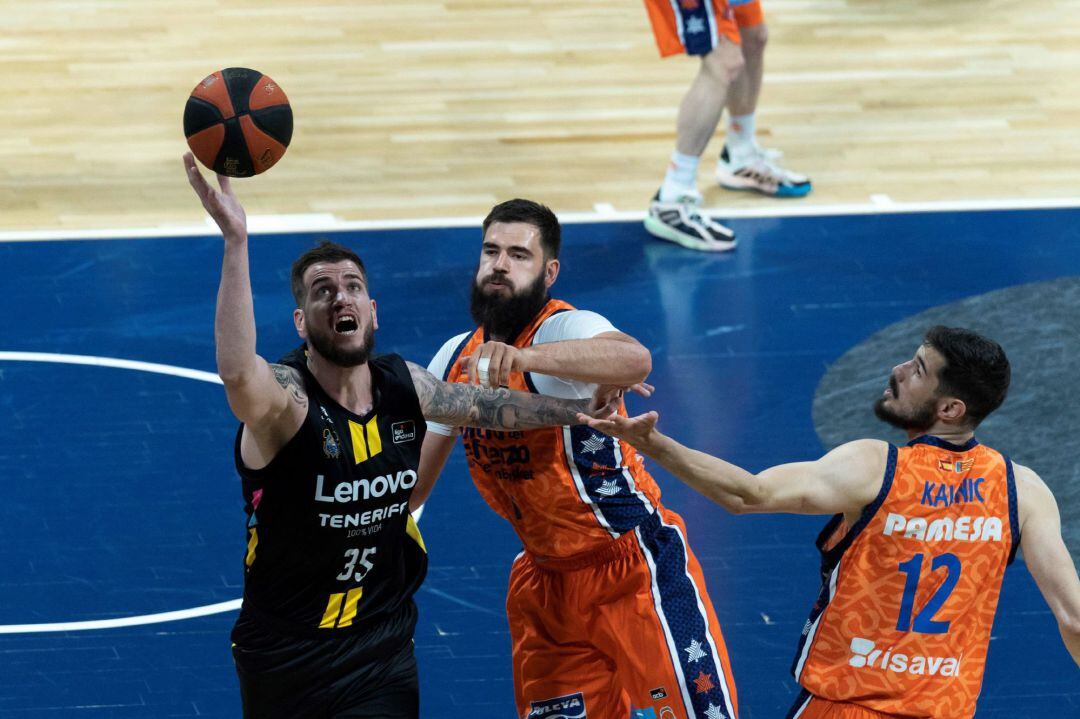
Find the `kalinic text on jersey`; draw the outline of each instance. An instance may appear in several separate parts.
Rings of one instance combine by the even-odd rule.
[[[428,561],[422,538],[407,506],[417,475],[420,451],[426,426],[406,363],[397,355],[380,355],[369,360],[375,405],[367,415],[359,416],[340,406],[325,393],[308,370],[302,354],[296,351],[282,361],[301,372],[309,401],[307,415],[298,432],[263,470],[250,470],[242,465],[238,432],[235,453],[249,515],[245,575],[244,610],[289,633],[315,636],[363,630],[366,623],[391,614],[409,602],[425,576]]]
[[[1019,540],[1017,504],[1012,464],[1005,456],[973,439],[961,447],[930,436],[923,436],[900,448],[889,447],[889,459],[880,494],[852,528],[845,526],[842,515],[833,518],[817,540],[823,556],[821,593],[806,624],[793,667],[798,682],[811,693],[832,700],[853,702],[895,716],[964,719],[973,716],[981,686],[989,639],[1004,571],[1014,556]]]

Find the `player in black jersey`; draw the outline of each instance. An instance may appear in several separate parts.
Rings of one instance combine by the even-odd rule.
[[[226,177],[218,176],[219,192],[202,177],[190,153],[184,156],[189,182],[223,233],[225,249],[215,320],[217,365],[231,409],[241,422],[234,449],[248,511],[244,603],[232,634],[245,718],[419,717],[418,683],[411,641],[417,616],[413,595],[425,576],[427,561],[423,540],[408,510],[427,419],[451,425],[516,430],[574,423],[578,411],[604,417],[616,409],[617,394],[576,401],[440,381],[423,368],[392,354],[371,357],[377,315],[362,260],[347,248],[327,242],[305,253],[293,264],[294,324],[306,347],[273,365],[256,355],[255,326],[248,265],[246,216]]]

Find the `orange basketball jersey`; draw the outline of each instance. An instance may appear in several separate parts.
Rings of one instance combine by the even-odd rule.
[[[463,427],[463,442],[472,479],[483,497],[493,509],[510,522],[529,553],[540,557],[563,558],[604,546],[651,515],[659,503],[660,491],[633,447],[583,425],[520,431],[498,431]],[[550,299],[532,323],[520,333],[513,346],[521,348],[529,346],[541,324],[555,313],[574,309],[569,303]],[[487,339],[482,327],[466,338],[449,366],[446,382],[468,381],[456,359],[471,355]],[[509,389],[537,392],[528,373],[511,373]]]
[[[817,541],[822,553],[823,588],[803,631],[792,673],[809,694],[827,699],[850,702],[894,716],[963,719],[972,718],[981,686],[990,634],[1004,572],[1014,556],[1019,539],[1016,493],[1011,461],[973,439],[960,447],[931,436],[922,436],[900,449],[890,446],[886,472],[880,493],[852,528],[844,526],[843,514],[832,518]],[[790,716],[799,717],[798,703]]]

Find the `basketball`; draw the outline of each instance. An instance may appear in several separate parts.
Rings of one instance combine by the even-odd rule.
[[[257,71],[245,68],[226,68],[203,79],[192,91],[185,107],[183,122],[187,143],[195,156],[202,164],[220,174],[232,177],[249,177],[269,170],[284,154],[292,137],[293,123],[292,110],[285,92],[269,77]]]

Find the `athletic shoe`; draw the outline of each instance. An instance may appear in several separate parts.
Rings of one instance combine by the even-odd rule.
[[[752,190],[769,196],[785,198],[806,196],[812,190],[812,184],[808,177],[782,168],[778,162],[782,154],[777,151],[764,149],[754,144],[752,152],[733,155],[725,144],[720,157],[716,174],[719,184],[727,190]]]
[[[673,242],[690,249],[713,252],[732,250],[736,245],[735,232],[700,212],[701,195],[695,192],[685,194],[673,202],[661,202],[658,191],[651,201],[648,214],[644,222],[646,230],[653,236]]]

